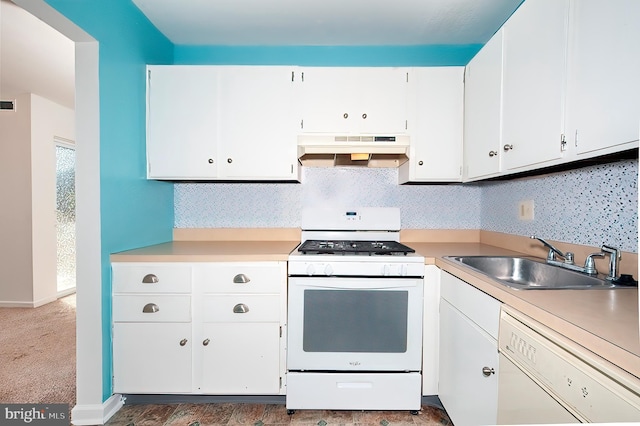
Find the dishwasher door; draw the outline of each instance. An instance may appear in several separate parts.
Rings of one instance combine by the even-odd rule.
[[[498,411],[497,420],[498,424],[555,424],[580,423],[575,417],[517,366],[503,354],[499,354],[498,399]]]
[[[640,380],[554,331],[512,308],[502,305],[498,343],[500,355],[498,386],[498,424],[591,422],[595,423],[636,422],[640,421]]]

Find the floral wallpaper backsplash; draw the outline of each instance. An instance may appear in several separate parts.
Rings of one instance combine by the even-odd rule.
[[[299,227],[302,208],[311,206],[380,207],[400,207],[403,229],[481,229],[523,235],[533,234],[553,240],[596,246],[606,243],[627,251],[638,252],[638,160],[627,160],[537,177],[503,181],[457,184],[397,185],[398,170],[390,168],[371,169],[354,167],[325,168],[303,167],[301,184],[289,183],[180,183],[175,185],[175,228],[224,228]],[[518,220],[519,203],[526,200],[534,200],[534,221]]]

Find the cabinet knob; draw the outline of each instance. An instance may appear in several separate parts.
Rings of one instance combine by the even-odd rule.
[[[251,281],[249,277],[247,275],[240,273],[242,274],[238,274],[233,278],[233,282],[236,283],[247,283]]]
[[[348,113],[344,113],[343,116],[344,119],[347,119],[348,117]]]
[[[214,162],[214,160],[210,158],[209,160],[208,158],[208,163],[211,164],[215,163]]]
[[[492,151],[494,150],[490,151],[489,152],[489,157],[493,157],[497,155],[498,154],[497,151]]]
[[[143,308],[142,312],[145,313],[155,313],[159,311],[159,307],[157,304],[153,303],[147,303]]]
[[[367,118],[367,114],[365,113],[362,114],[362,119],[366,119]]]
[[[230,165],[231,164],[233,160],[231,159],[233,158],[228,158],[227,161]]]
[[[206,338],[208,339],[206,339],[202,342],[203,346],[207,346],[210,342],[210,339]]]
[[[186,338],[181,340],[180,339],[179,345],[181,346],[185,346],[187,344],[188,340]]]
[[[492,368],[488,367],[484,367],[483,366],[482,371],[483,376],[488,377],[492,375],[493,374],[495,374],[495,370]]]
[[[422,166],[424,163],[421,159],[418,163],[419,166]]]
[[[156,275],[152,274],[148,274],[144,276],[142,280],[142,283],[148,284],[153,283],[158,283],[159,281],[158,277]]]
[[[236,305],[235,305],[233,309],[233,312],[236,313],[245,313],[249,312],[249,308],[246,304],[240,303]]]
[[[506,152],[513,149],[513,145],[511,144],[505,144],[503,148],[504,151]]]

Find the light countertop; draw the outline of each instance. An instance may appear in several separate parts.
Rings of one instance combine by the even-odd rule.
[[[110,258],[112,262],[208,262],[241,261],[287,261],[289,255],[298,245],[300,241],[174,241],[112,254]]]
[[[516,290],[505,286],[483,275],[443,258],[448,255],[523,255],[523,253],[485,244],[464,242],[460,243],[433,243],[407,242],[409,246],[425,258],[425,263],[435,265],[467,282],[482,291],[549,327],[640,379],[640,336],[638,314],[638,288],[607,290]],[[298,245],[300,241],[176,241],[117,253],[111,255],[111,262],[198,262],[243,261],[286,261],[290,252]]]

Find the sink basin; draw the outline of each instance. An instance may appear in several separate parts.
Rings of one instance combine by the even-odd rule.
[[[531,257],[487,256],[446,256],[445,258],[452,260],[484,274],[511,288],[524,290],[535,289],[607,289],[620,287],[607,280],[573,271],[545,263],[544,260]]]

